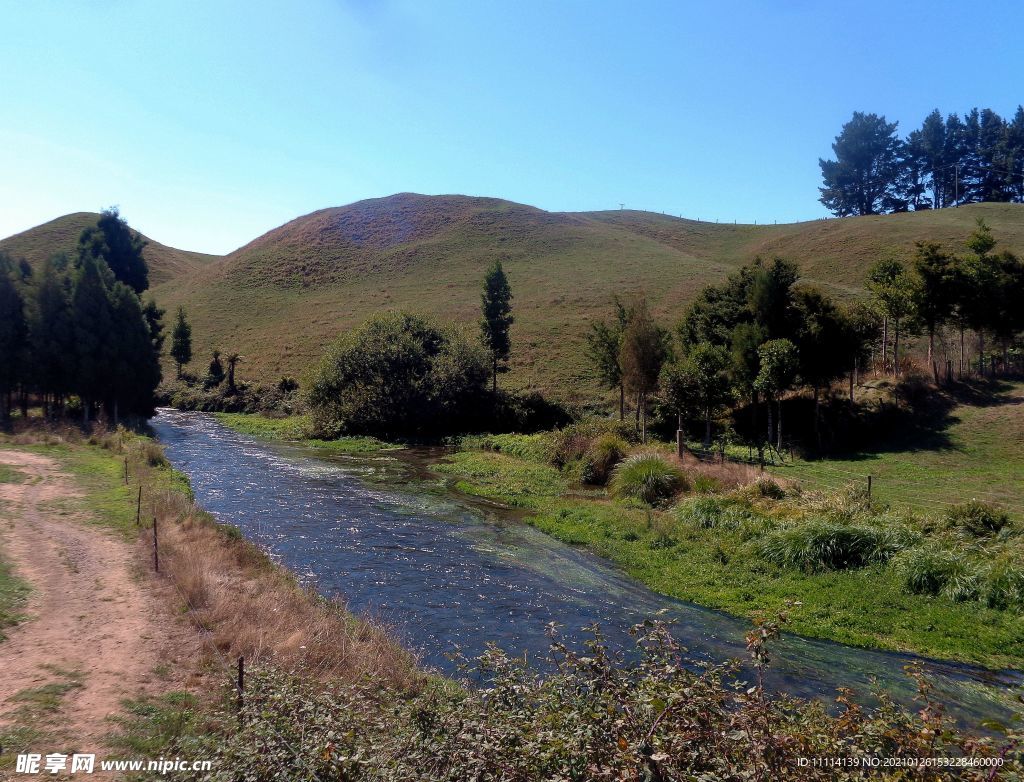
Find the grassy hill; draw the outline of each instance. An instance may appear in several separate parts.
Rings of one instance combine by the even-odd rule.
[[[0,241],[0,249],[17,258],[24,258],[34,266],[40,265],[54,253],[63,252],[73,255],[81,233],[88,227],[94,225],[100,217],[99,213],[79,212],[64,216]],[[219,258],[218,256],[176,249],[147,238],[148,243],[143,253],[149,265],[151,284],[156,285],[187,274]]]
[[[787,257],[800,265],[806,280],[841,296],[857,295],[868,266],[885,250],[911,250],[916,239],[931,239],[959,248],[979,216],[987,219],[1002,246],[1024,253],[1024,205],[986,204],[939,211],[766,226],[715,224],[632,210],[561,214],[493,198],[402,194],[315,212],[293,220],[219,259],[152,244],[146,251],[153,267],[154,295],[168,310],[183,303],[191,318],[198,362],[214,347],[238,351],[246,358],[239,371],[244,378],[275,379],[285,373],[299,375],[318,359],[326,342],[380,309],[403,308],[430,316],[461,321],[474,332],[479,315],[480,284],[486,267],[495,259],[503,261],[515,294],[514,365],[506,384],[552,391],[562,397],[592,398],[596,389],[580,349],[590,320],[607,316],[611,296],[645,291],[656,314],[671,325],[700,288],[759,255]],[[86,215],[71,215],[1,242],[0,247],[34,260],[77,236]],[[60,226],[78,221],[77,230]]]

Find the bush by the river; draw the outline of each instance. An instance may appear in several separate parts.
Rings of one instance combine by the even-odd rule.
[[[660,454],[651,452],[642,452],[633,455],[618,463],[612,472],[609,489],[612,496],[622,499],[633,499],[651,505],[667,500],[686,487],[686,475],[681,469]]]
[[[473,431],[529,430],[565,424],[566,413],[537,395],[493,394],[489,388],[490,358],[481,346],[454,327],[438,326],[416,316],[396,311],[377,315],[333,344],[317,368],[307,399],[315,433],[322,437],[365,434],[386,438],[443,436]]]

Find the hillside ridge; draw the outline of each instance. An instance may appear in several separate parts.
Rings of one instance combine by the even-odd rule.
[[[755,257],[784,257],[798,263],[804,280],[845,299],[862,293],[867,268],[885,252],[912,252],[916,240],[931,240],[959,251],[980,216],[987,220],[1001,248],[1024,254],[1024,204],[978,204],[942,210],[773,225],[720,224],[640,211],[553,212],[497,198],[402,193],[320,210],[292,219],[223,257],[196,254],[152,242],[145,252],[153,267],[153,296],[168,310],[183,304],[193,325],[196,360],[204,362],[212,349],[239,351],[245,358],[240,370],[245,377],[274,382],[283,374],[302,376],[337,335],[382,310],[405,309],[433,318],[457,321],[474,330],[479,318],[480,286],[486,267],[498,259],[505,265],[514,293],[513,372],[504,379],[512,387],[538,389],[571,398],[592,399],[600,392],[583,355],[583,339],[592,320],[609,316],[611,297],[646,293],[655,316],[671,327],[697,292]],[[89,213],[75,213],[1,241],[0,248],[39,263],[52,252],[72,248]]]

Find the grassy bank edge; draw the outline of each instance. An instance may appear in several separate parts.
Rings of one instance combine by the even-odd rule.
[[[463,493],[531,511],[523,520],[564,543],[585,546],[659,593],[749,620],[783,611],[792,600],[800,605],[790,612],[790,631],[858,647],[918,654],[932,658],[965,662],[993,669],[1024,669],[1024,618],[1008,612],[905,593],[890,572],[878,565],[856,570],[807,573],[771,566],[756,559],[742,559],[743,545],[715,530],[679,530],[670,511],[637,508],[604,499],[597,492],[579,493],[564,473],[534,459],[475,449],[471,438],[467,446],[435,467]],[[673,546],[664,545],[668,533],[679,538]]]
[[[219,412],[213,414],[219,422],[237,432],[262,439],[292,442],[303,446],[336,453],[366,453],[400,449],[405,447],[399,444],[386,442],[373,437],[343,437],[333,440],[310,438],[308,434],[308,417],[300,415],[284,417],[271,417],[256,413],[227,413]]]
[[[280,668],[315,681],[322,677],[344,681],[375,677],[398,689],[415,690],[425,679],[412,654],[392,641],[385,628],[349,613],[342,604],[301,585],[296,575],[243,536],[238,528],[222,522],[195,504],[188,476],[170,467],[159,445],[147,436],[123,431],[86,438],[72,427],[56,433],[48,430],[23,432],[17,438],[0,434],[0,448],[34,452],[54,459],[82,491],[76,498],[53,502],[47,510],[55,515],[81,519],[137,542],[139,576],[152,579],[165,599],[207,638],[201,658],[183,662],[190,680],[204,682],[203,686],[125,702],[126,713],[113,719],[106,741],[117,753],[155,757],[200,740],[213,725],[230,734],[233,725],[220,725],[226,707],[230,715],[234,699],[222,662],[243,656],[252,670]],[[151,573],[152,519],[160,520],[161,575]],[[34,723],[13,734],[38,739],[47,737]],[[6,570],[0,559],[0,610],[3,606]],[[226,596],[218,601],[211,593],[217,588]],[[233,607],[249,602],[247,613]]]

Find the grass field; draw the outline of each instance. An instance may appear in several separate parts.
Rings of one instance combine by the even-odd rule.
[[[849,483],[865,486],[868,474],[872,475],[872,492],[879,500],[925,512],[940,513],[949,505],[973,498],[1002,505],[1018,520],[1024,522],[1024,383],[1002,383],[996,393],[979,400],[981,404],[963,404],[953,407],[943,427],[914,436],[880,441],[874,450],[813,462],[795,461],[773,469],[776,474],[827,490],[837,488]]]
[[[610,501],[599,488],[583,491],[561,471],[537,460],[487,451],[463,450],[437,469],[450,477],[459,491],[531,510],[527,522],[567,543],[587,546],[658,592],[747,618],[784,610],[788,601],[798,601],[799,607],[792,612],[792,627],[796,632],[858,646],[915,652],[933,657],[963,660],[993,667],[1020,667],[1024,662],[1024,618],[1018,612],[992,609],[976,601],[959,603],[943,597],[909,594],[895,568],[879,564],[842,570],[811,571],[775,566],[758,553],[762,538],[745,526],[707,528],[682,520],[674,510],[646,510]]]
[[[308,214],[272,231],[223,258],[173,250],[153,242],[147,250],[153,269],[153,297],[170,312],[184,304],[193,325],[195,365],[202,372],[212,348],[242,353],[241,377],[274,382],[283,374],[302,376],[320,357],[327,342],[379,311],[395,307],[462,323],[476,334],[481,280],[487,266],[497,258],[503,262],[514,292],[513,371],[503,379],[511,388],[536,388],[564,399],[590,403],[601,394],[582,353],[582,343],[590,321],[608,316],[611,297],[645,291],[658,318],[672,326],[698,291],[758,255],[787,257],[800,265],[806,280],[842,297],[859,294],[867,267],[884,251],[912,251],[914,240],[931,239],[959,249],[979,216],[988,220],[1001,247],[1024,253],[1024,205],[982,204],[953,209],[883,216],[824,220],[785,225],[726,225],[637,211],[554,213],[498,199],[402,194]],[[72,215],[0,242],[0,247],[38,264],[50,251],[71,249],[89,215]]]

